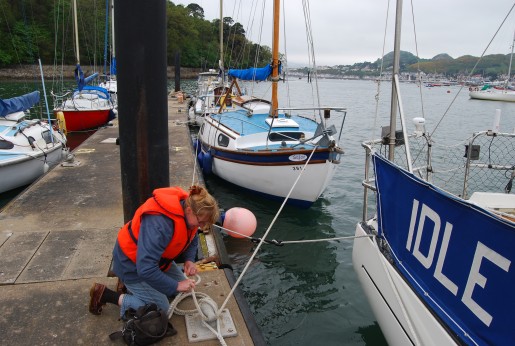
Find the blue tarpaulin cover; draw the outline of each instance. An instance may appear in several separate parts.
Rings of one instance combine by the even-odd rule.
[[[272,71],[272,64],[267,65],[267,66],[259,68],[237,69],[228,69],[228,75],[242,80],[254,80],[263,81],[267,79],[271,75]],[[281,65],[279,65],[279,73],[281,73]]]
[[[79,64],[77,64],[74,73],[75,78],[77,82],[78,90],[80,91],[95,78],[98,76],[98,73],[95,73],[90,76],[86,78],[84,78],[84,74]]]
[[[0,99],[0,116],[5,117],[5,116],[13,113],[27,110],[40,101],[40,95],[39,91],[35,91],[21,96],[15,97],[8,99]]]
[[[515,300],[512,295],[515,290],[515,268],[511,265],[515,258],[515,224],[493,214],[480,207],[456,197],[420,179],[375,153],[373,159],[376,178],[379,232],[388,242],[393,252],[396,266],[420,297],[440,318],[443,322],[467,344],[486,345],[513,345],[515,340],[513,321],[515,317]]]

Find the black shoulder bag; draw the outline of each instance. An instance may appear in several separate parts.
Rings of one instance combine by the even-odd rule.
[[[126,321],[122,330],[113,333],[109,335],[111,340],[115,340],[122,337],[126,344],[132,346],[141,346],[150,345],[159,341],[168,336],[175,335],[177,332],[169,322],[167,314],[154,303],[140,307],[136,310],[130,309],[125,312],[124,319]]]

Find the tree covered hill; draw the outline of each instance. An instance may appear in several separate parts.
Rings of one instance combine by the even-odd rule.
[[[415,72],[420,71],[429,74],[445,75],[451,77],[455,77],[468,75],[472,70],[480,58],[467,55],[455,59],[445,53],[439,54],[430,59],[419,59],[410,52],[401,51],[400,58],[400,68],[401,72]],[[324,73],[343,76],[378,76],[378,72],[383,64],[383,71],[391,70],[393,66],[393,51],[384,56],[383,61],[379,58],[374,62],[362,62],[351,65],[340,65],[324,68]],[[494,54],[484,56],[475,69],[473,74],[479,74],[492,80],[498,79],[502,75],[507,73],[509,68],[510,54],[505,55],[501,54]],[[307,72],[307,68],[301,69]]]
[[[71,1],[39,0],[0,0],[0,68],[35,63],[39,57],[45,65],[73,65],[76,60],[74,56],[71,5]],[[206,69],[218,67],[220,19],[209,21],[204,19],[204,10],[198,4],[192,3],[186,6],[167,1],[167,45],[168,65],[174,65],[176,53],[180,53],[181,66]],[[103,66],[104,41],[106,9],[104,0],[77,0],[78,6],[79,36],[82,65]],[[256,44],[246,39],[244,27],[230,17],[223,17],[224,46],[231,49],[224,49],[224,59],[226,67],[250,67],[256,62],[261,66],[267,64],[271,59],[271,51],[269,47]],[[446,54],[440,54],[430,59],[419,59],[410,52],[401,52],[401,72],[415,72],[419,70],[426,73],[454,76],[469,74],[479,58],[466,55],[455,59]],[[373,62],[363,62],[350,65],[339,65],[325,68],[324,73],[338,75],[377,76],[381,63],[381,58]],[[509,55],[496,54],[485,56],[476,68],[475,73],[494,79],[508,71]],[[393,53],[388,53],[383,60],[383,69],[387,71],[392,67]]]
[[[39,0],[0,0],[0,68],[14,65],[34,64],[39,57],[44,65],[73,65],[76,61],[74,53],[71,1]],[[174,65],[176,53],[180,53],[182,66],[200,68],[217,68],[219,59],[219,42],[220,19],[209,21],[204,19],[204,10],[198,5],[193,3],[186,6],[167,1],[167,53],[169,65]],[[104,0],[77,0],[81,65],[102,66],[104,58],[104,42],[106,10]],[[224,59],[228,67],[248,67],[256,61],[261,65],[270,62],[271,48],[255,44],[245,39],[245,31],[240,23],[236,22],[230,17],[223,17],[224,44],[230,46],[231,50],[226,52]]]

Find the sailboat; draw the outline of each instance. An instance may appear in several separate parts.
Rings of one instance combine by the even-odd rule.
[[[7,99],[0,99],[0,193],[29,184],[45,173],[49,168],[58,164],[67,153],[65,136],[51,127],[48,123],[37,119],[30,120],[27,116],[30,109],[41,100],[39,90],[30,93]]]
[[[55,106],[54,110],[54,114],[59,120],[64,118],[66,129],[69,132],[95,129],[105,125],[116,117],[112,100],[108,91],[103,87],[87,85],[97,77],[99,73],[95,73],[85,79],[80,63],[77,17],[77,7],[76,0],[72,1],[74,21],[74,37],[76,61],[76,67],[74,73],[75,78],[77,82],[77,89],[63,95],[57,95],[52,92]]]
[[[510,59],[507,78],[505,82],[503,87],[499,88],[493,86],[489,84],[484,85],[480,90],[478,87],[471,87],[469,90],[469,95],[471,99],[475,99],[496,101],[500,101],[515,102],[515,90],[509,88],[509,83],[511,76],[512,63],[515,43],[515,31],[512,41]]]
[[[223,85],[223,78],[221,77],[221,73],[214,69],[209,69],[208,71],[199,73],[196,90],[193,97],[190,102],[190,106],[188,112],[188,116],[190,123],[199,126],[201,126],[206,115],[218,111],[220,106],[219,100],[221,95],[225,92]]]
[[[402,0],[397,0],[397,11],[390,127],[383,139],[362,143],[366,151],[363,212],[362,221],[357,224],[353,249],[353,265],[361,285],[386,339],[390,345],[513,345],[515,338],[512,323],[515,310],[515,300],[510,297],[515,287],[514,267],[515,253],[515,195],[511,192],[515,173],[515,133],[501,133],[496,120],[492,129],[475,133],[459,149],[459,162],[454,170],[437,169],[451,149],[443,145],[444,153],[432,153],[435,149],[430,136],[426,131],[423,118],[415,118],[415,132],[409,135],[404,117],[399,85],[400,34],[402,7]],[[375,199],[376,209],[368,204],[370,193]],[[396,131],[398,109],[402,130]],[[410,148],[425,148],[426,154],[418,150],[414,156]],[[436,186],[433,181],[456,183]],[[373,216],[368,215],[373,208]],[[435,179],[440,176],[446,179]]]
[[[106,89],[109,93],[112,102],[115,108],[117,108],[117,81],[116,77],[117,71],[116,63],[117,65],[115,45],[114,26],[114,0],[111,0],[110,4],[106,10],[105,50],[104,55],[104,73],[105,71],[104,79],[100,84],[99,82],[99,87]],[[109,31],[109,13],[111,13],[111,49],[110,60],[109,73],[107,73],[107,51]]]
[[[201,126],[206,115],[216,112],[221,108],[220,97],[227,91],[226,76],[224,65],[223,32],[223,0],[220,0],[219,43],[219,56],[219,69],[210,69],[207,71],[199,73],[196,90],[190,102],[190,106],[188,110],[188,117],[190,122],[194,125]]]
[[[283,200],[287,198],[287,203],[303,207],[309,207],[318,199],[328,185],[340,161],[340,157],[343,151],[340,147],[335,124],[331,124],[331,111],[346,113],[344,107],[312,107],[302,108],[278,107],[278,84],[280,72],[279,49],[279,22],[280,0],[274,0],[274,29],[273,33],[272,62],[263,68],[251,68],[245,71],[252,81],[271,79],[272,87],[271,101],[242,95],[238,80],[245,73],[237,70],[228,70],[232,80],[225,94],[220,96],[218,112],[206,115],[200,129],[196,145],[199,161],[205,174],[213,174],[240,187],[272,199]],[[341,129],[345,117],[341,118]]]

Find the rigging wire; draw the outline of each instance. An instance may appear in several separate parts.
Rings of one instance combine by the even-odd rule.
[[[314,147],[302,168],[300,172],[287,195],[281,205],[273,219],[268,228],[265,232],[262,239],[257,246],[253,254],[251,255],[244,268],[238,277],[231,290],[220,308],[217,313],[219,316],[223,310],[234,293],[239,284],[246,273],[258,251],[263,244],[264,244],[264,240],[270,232],[272,228],[289,198],[292,193],[310,161],[318,146],[314,146]]]
[[[270,240],[262,238],[258,238],[250,236],[228,229],[216,224],[213,225],[213,226],[228,233],[236,234],[249,240],[255,243],[258,243],[262,241],[267,244],[271,245],[282,246],[286,244],[296,244],[311,243],[324,242],[346,240],[351,240],[359,238],[369,238],[374,237],[374,235],[352,236],[346,236],[331,238],[310,239],[300,240],[287,240],[289,241],[282,240],[278,240],[274,239]]]
[[[3,7],[2,6],[2,11],[9,35],[11,39],[11,42],[18,62],[21,66],[21,62],[16,45],[14,41],[14,35],[9,24],[8,17],[7,19],[6,13]]]
[[[261,19],[260,26],[258,43],[257,52],[255,53],[254,60],[254,67],[258,67],[259,57],[261,53],[261,46],[263,30],[264,24],[263,26],[266,10],[265,12],[266,6],[266,1],[262,1],[261,14]],[[251,94],[253,94],[254,88],[254,83],[252,83],[251,86]]]
[[[227,38],[227,43],[226,45],[227,49],[226,49],[229,53],[228,60],[229,64],[226,66],[231,66],[232,57],[232,53],[233,53],[236,41],[236,34],[234,33],[233,32],[232,39],[231,49],[229,49],[229,43],[231,35],[232,30],[234,26],[234,25],[229,29],[229,34]],[[234,5],[231,17],[232,18],[234,19],[235,13],[236,11],[236,18],[240,16],[239,15],[241,8],[241,0],[234,4]],[[236,4],[237,6],[237,11],[236,8]],[[234,22],[238,23],[237,21]]]
[[[309,0],[303,0],[303,9],[305,21],[306,37],[307,41],[309,61],[311,62],[313,67],[312,71],[314,78],[315,83],[315,87],[312,86],[313,104],[314,108],[321,105],[320,98],[318,83],[318,76],[317,72],[316,61],[314,51],[314,43],[312,29],[310,14],[309,4]],[[319,110],[319,115],[321,123],[324,121],[322,115],[321,110]]]
[[[495,38],[513,10],[515,6],[515,3],[514,3],[501,23],[491,39],[482,53],[480,57],[476,63],[467,77],[467,79],[470,79],[478,65],[482,59]],[[464,87],[464,83],[460,88],[440,119],[431,133],[430,136],[432,136],[438,128],[441,123],[446,116],[452,106],[460,93]]]
[[[417,59],[417,74],[419,82],[419,91],[420,95],[421,107],[422,117],[425,118],[424,106],[423,97],[421,78],[420,61],[420,57],[418,49],[418,44],[416,28],[415,21],[415,16],[414,9],[413,0],[411,0],[411,4],[412,20],[414,36],[415,43],[415,47]]]
[[[283,8],[283,27],[284,49],[284,55],[283,70],[287,71],[286,72],[285,74],[286,84],[286,98],[288,106],[289,107],[291,107],[290,87],[289,82],[288,71],[289,71],[288,67],[287,46],[286,24],[286,10],[285,3],[284,1],[282,2]],[[284,63],[286,63],[286,67],[285,65]]]
[[[377,89],[375,97],[376,104],[375,107],[375,112],[374,119],[370,141],[371,142],[373,141],[375,128],[376,129],[379,111],[379,104],[381,87],[381,83],[383,75],[384,61],[386,41],[387,31],[388,27],[389,15],[390,0],[388,0],[387,4],[386,13],[385,27],[384,29],[383,44],[381,56],[381,61],[379,77],[377,81]]]

